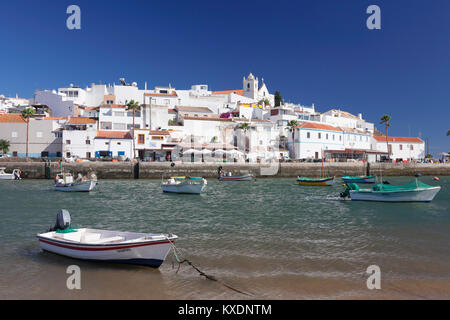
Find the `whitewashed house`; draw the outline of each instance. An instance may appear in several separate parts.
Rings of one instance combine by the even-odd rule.
[[[425,158],[425,145],[424,141],[419,138],[415,137],[388,137],[386,142],[386,136],[373,136],[372,143],[372,148],[378,150],[378,151],[389,152],[389,157],[395,161],[410,160],[419,160]]]
[[[63,152],[63,157],[67,158],[72,157],[76,157],[84,159],[95,158],[95,149],[94,140],[97,134],[97,122],[95,119],[84,117],[70,117],[65,124],[62,132]]]
[[[134,139],[136,154],[141,160],[152,161],[170,161],[174,159],[172,153],[177,143],[174,143],[171,138],[169,131],[156,130],[142,129],[136,129],[134,135]]]
[[[98,130],[96,136],[94,140],[95,156],[97,158],[108,157],[113,158],[121,156],[132,160],[133,150],[133,141],[131,133],[127,131],[106,131]]]

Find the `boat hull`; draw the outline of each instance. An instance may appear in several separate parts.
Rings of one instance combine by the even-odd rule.
[[[299,178],[298,177],[297,182],[299,185],[312,186],[330,186],[334,184],[334,177],[330,178],[320,179],[322,178],[316,179],[305,179]]]
[[[248,174],[250,175],[236,176],[223,176],[218,178],[219,181],[251,181],[254,179],[253,175]]]
[[[356,177],[345,176],[343,177],[342,178],[345,183],[376,183],[376,177],[374,174],[374,176]]]
[[[88,192],[93,190],[97,183],[97,181],[93,180],[86,180],[88,181],[76,182],[68,184],[55,184],[54,189],[55,191],[70,192]]]
[[[172,244],[169,240],[151,241],[135,243],[104,245],[92,245],[69,242],[46,238],[38,235],[41,248],[46,251],[72,258],[85,260],[107,262],[122,263],[126,264],[143,265],[158,268],[164,261],[172,246]]]
[[[441,188],[440,186],[436,187],[424,189],[408,190],[391,192],[387,191],[385,192],[381,191],[361,190],[357,191],[353,190],[350,191],[350,197],[352,201],[368,201],[391,202],[428,202],[432,201]]]
[[[204,191],[205,187],[206,187],[205,184],[163,184],[162,187],[163,192],[168,193],[172,193],[191,194],[199,194]]]
[[[0,176],[0,180],[15,180],[14,174],[3,174],[1,175]]]

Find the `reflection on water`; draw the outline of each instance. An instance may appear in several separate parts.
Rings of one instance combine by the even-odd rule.
[[[58,210],[64,208],[70,211],[74,227],[90,227],[139,232],[172,232],[180,237],[177,247],[202,270],[243,291],[252,293],[252,299],[369,298],[450,298],[450,257],[448,248],[450,243],[450,178],[442,177],[439,183],[443,188],[432,203],[373,203],[342,201],[337,197],[343,186],[338,182],[332,187],[308,187],[296,185],[292,179],[259,179],[255,182],[220,182],[209,179],[206,193],[199,195],[162,194],[158,180],[101,180],[97,190],[88,194],[52,192],[51,181],[21,181],[1,182],[0,235],[0,298],[63,299],[243,299],[248,298],[202,277],[186,264],[179,268],[170,255],[160,269],[74,260],[41,251],[35,235],[53,225]],[[366,288],[366,268],[372,264],[380,265],[382,275],[382,290],[372,292]],[[72,264],[80,265],[82,272],[82,290],[69,291],[66,287],[66,267]],[[411,178],[390,178],[391,183],[406,183]],[[423,177],[424,183],[435,184],[431,178]]]

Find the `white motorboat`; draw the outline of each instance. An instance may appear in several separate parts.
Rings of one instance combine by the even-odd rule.
[[[205,188],[207,184],[207,180],[201,177],[171,177],[162,183],[162,188],[163,192],[172,193],[197,194],[200,194]]]
[[[86,260],[143,265],[157,268],[162,264],[170,250],[174,241],[179,237],[169,234],[139,233],[83,228],[79,229],[72,229],[70,225],[70,214],[67,210],[62,210],[58,213],[56,226],[49,231],[37,235],[41,248],[46,251],[73,258]]]
[[[441,188],[440,186],[431,186],[421,182],[416,179],[416,180],[404,185],[398,185],[378,184],[371,188],[360,188],[357,184],[351,183],[346,183],[347,187],[345,191],[341,193],[341,197],[345,198],[349,197],[352,201],[372,201],[395,202],[428,202],[432,201]]]
[[[92,175],[92,179],[89,179],[80,175],[74,182],[73,176],[69,173],[61,173],[56,176],[55,180],[54,191],[73,192],[88,192],[94,189],[97,184],[97,181],[95,175]]]
[[[253,174],[236,175],[234,176],[229,173],[230,174],[226,175],[219,176],[218,180],[221,181],[250,181],[254,180],[254,178]]]
[[[0,170],[0,180],[19,180],[21,179],[20,175],[21,171],[18,169],[14,169],[12,173],[7,173],[5,172],[6,168],[5,167],[1,167]]]

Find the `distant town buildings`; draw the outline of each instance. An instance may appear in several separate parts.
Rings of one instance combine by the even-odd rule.
[[[196,159],[203,161],[222,161],[224,156],[233,161],[263,162],[282,159],[287,160],[311,161],[322,159],[329,161],[351,161],[362,159],[369,161],[381,161],[388,158],[396,160],[416,160],[425,158],[424,142],[420,138],[387,137],[377,135],[374,124],[366,121],[360,112],[357,116],[336,108],[320,113],[314,106],[286,103],[275,106],[275,98],[264,81],[250,73],[247,77],[243,77],[242,88],[210,91],[207,84],[192,85],[190,89],[180,90],[168,85],[140,89],[136,83],[127,84],[124,78],[117,84],[93,84],[85,88],[72,85],[54,90],[37,90],[32,99],[8,98],[0,95],[0,138],[10,141],[9,155],[25,157],[26,133],[26,121],[20,114],[25,105],[33,107],[38,112],[30,119],[28,137],[29,157],[54,157],[87,159],[102,158],[130,159],[136,157],[146,161],[188,161]],[[126,106],[133,100],[141,107],[133,112]]]

